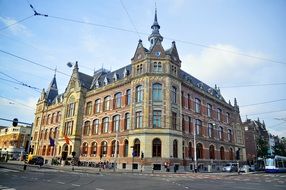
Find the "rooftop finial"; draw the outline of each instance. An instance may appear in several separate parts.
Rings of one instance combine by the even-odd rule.
[[[152,31],[151,35],[148,38],[148,39],[151,43],[151,47],[153,47],[155,45],[156,41],[160,41],[161,42],[163,41],[163,37],[161,36],[159,32],[160,26],[158,23],[157,14],[157,7],[155,2],[155,12],[154,21],[151,27]]]

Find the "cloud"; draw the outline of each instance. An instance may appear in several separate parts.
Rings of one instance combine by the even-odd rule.
[[[31,33],[28,29],[27,27],[22,24],[19,23],[15,24],[13,24],[17,22],[17,20],[7,17],[0,17],[0,22],[2,22],[5,26],[5,28],[6,26],[8,30],[12,32],[12,34],[17,35],[21,35],[19,34],[23,35],[23,34],[30,37]],[[13,25],[11,26],[9,25]],[[10,26],[9,28],[8,26]]]
[[[235,52],[241,52],[239,49],[234,47],[235,46],[220,44],[210,46],[215,49],[208,48],[203,50],[200,54],[193,54],[191,53],[182,57],[183,65],[182,69],[189,72],[193,75],[206,82],[215,81],[219,83],[227,83],[228,81],[232,84],[236,84],[236,81],[242,82],[247,81],[248,84],[252,80],[253,74],[258,68],[261,69],[262,63],[258,60],[236,54],[230,53],[226,51]],[[261,57],[263,54],[259,53],[248,52],[244,54],[249,54],[254,56]],[[224,51],[214,50],[216,49],[226,50]]]

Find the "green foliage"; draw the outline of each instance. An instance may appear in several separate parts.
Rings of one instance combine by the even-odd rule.
[[[276,142],[274,146],[272,147],[274,151],[274,155],[286,156],[286,138],[284,137],[282,137],[280,141]]]
[[[262,157],[262,158],[267,156],[268,154],[268,147],[269,149],[268,144],[268,142],[262,138],[260,136],[257,140],[257,157]]]

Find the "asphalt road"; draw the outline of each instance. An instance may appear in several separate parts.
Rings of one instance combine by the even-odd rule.
[[[21,171],[10,169],[0,168],[0,189],[13,190],[56,190],[79,189],[83,190],[87,189],[98,190],[144,190],[148,189],[153,190],[160,189],[167,190],[176,189],[180,190],[185,189],[202,190],[206,190],[210,189],[215,190],[222,190],[226,189],[239,190],[243,189],[250,190],[254,189],[265,190],[271,190],[286,189],[286,174],[267,174],[263,173],[259,174],[246,174],[242,175],[232,174],[203,174],[199,173],[179,174],[164,173],[160,174],[119,173],[115,174],[111,173],[93,174],[65,171],[61,171],[52,169],[44,169],[37,171]]]

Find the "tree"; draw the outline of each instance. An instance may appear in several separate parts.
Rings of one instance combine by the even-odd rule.
[[[281,139],[274,143],[276,144],[272,147],[274,151],[274,155],[286,156],[286,138],[284,137],[281,138]]]
[[[261,137],[260,136],[257,140],[257,157],[261,157],[262,158],[267,156],[268,154],[268,147],[269,149],[268,144],[268,142]]]

